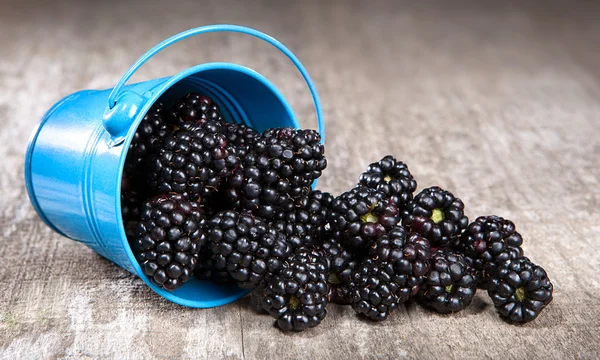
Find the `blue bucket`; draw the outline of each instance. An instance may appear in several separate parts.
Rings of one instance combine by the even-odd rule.
[[[165,48],[188,37],[211,32],[231,32],[247,34],[268,42],[286,55],[298,69],[309,87],[316,109],[319,130],[324,140],[324,127],[320,102],[312,81],[303,66],[293,53],[277,40],[257,30],[233,25],[212,25],[188,30],[163,41],[138,59],[112,90],[85,90],[69,95],[54,105],[44,116],[30,138],[25,161],[25,179],[29,197],[40,218],[57,233],[84,244],[121,267],[138,276],[159,295],[177,304],[198,308],[215,307],[235,301],[248,292],[233,285],[222,285],[193,279],[174,291],[164,290],[151,283],[140,267],[133,254],[126,237],[122,220],[120,199],[121,181],[127,150],[137,128],[145,114],[158,99],[168,103],[189,92],[197,92],[210,96],[221,106],[225,118],[233,122],[243,123],[260,132],[273,127],[298,127],[298,122],[290,106],[277,88],[264,77],[251,69],[231,63],[208,63],[195,66],[173,76],[129,85],[125,85],[132,75],[148,60]]]

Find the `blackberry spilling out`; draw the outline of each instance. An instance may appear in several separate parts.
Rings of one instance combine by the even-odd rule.
[[[376,321],[382,321],[386,319],[393,310],[397,308],[398,304],[402,302],[398,295],[399,286],[397,280],[392,264],[388,262],[378,262],[376,259],[366,258],[351,275],[351,282],[348,296],[353,308],[355,312],[370,319]]]
[[[450,245],[457,240],[461,233],[468,226],[468,219],[464,214],[464,206],[463,202],[448,191],[436,186],[422,190],[409,204],[403,212],[403,225],[413,231],[421,234],[430,241],[432,247],[444,247]]]
[[[328,211],[333,201],[333,197],[328,193],[315,190],[296,199],[294,203],[294,207],[288,211],[283,210],[275,215],[275,220],[270,224],[287,236],[287,240],[294,249],[304,246],[315,245],[323,238],[327,219]]]
[[[319,132],[279,127],[259,133],[244,125],[226,122],[227,111],[203,94],[189,93],[172,104],[157,102],[142,119],[129,147],[121,184],[121,214],[127,238],[144,274],[155,284],[167,290],[175,290],[191,278],[218,283],[232,283],[244,289],[262,288],[262,305],[283,331],[302,331],[320,324],[326,316],[328,303],[351,306],[358,315],[377,321],[385,320],[394,309],[411,299],[442,314],[459,312],[470,304],[478,286],[486,288],[500,316],[512,322],[519,323],[534,320],[552,300],[552,285],[543,269],[523,257],[522,238],[511,221],[495,216],[479,217],[469,225],[462,201],[438,186],[426,188],[413,197],[417,184],[405,163],[390,155],[370,164],[360,176],[358,185],[336,197],[310,187],[327,165]],[[191,287],[202,283],[197,281],[185,285]]]
[[[426,306],[442,314],[454,313],[462,310],[470,304],[477,289],[477,281],[474,270],[470,266],[465,260],[463,256],[449,249],[439,249],[431,256],[431,268],[418,294],[419,301]]]
[[[401,161],[397,161],[395,157],[388,155],[383,158],[378,162],[370,164],[365,172],[361,174],[359,181],[360,185],[374,189],[382,192],[402,211],[407,204],[413,199],[413,193],[416,189],[417,183],[409,171],[405,163]]]
[[[332,209],[328,217],[330,226],[335,236],[339,238],[342,245],[350,251],[359,252],[365,250],[376,240],[399,222],[399,214],[398,209],[391,201],[386,199],[385,194],[369,188],[359,186],[348,192],[344,193],[334,200],[332,205]]]
[[[516,323],[524,323],[534,320],[540,313],[552,300],[553,286],[543,268],[534,264],[526,256],[515,260],[509,260],[499,266],[488,282],[488,293],[492,300],[497,310],[503,318]]]
[[[291,248],[287,241],[285,236],[274,228],[269,226],[262,220],[248,213],[239,213],[233,210],[229,210],[216,214],[208,223],[208,233],[209,245],[215,270],[226,270],[237,282],[240,287],[248,289],[255,288],[280,270],[284,261],[291,253]]]
[[[237,208],[251,211],[261,217],[272,220],[280,211],[292,211],[294,200],[310,192],[310,186],[321,174],[327,163],[324,154],[324,150],[319,133],[313,130],[296,130],[289,128],[282,128],[269,130],[254,138],[241,162],[239,167],[227,182],[225,190],[230,202]]]
[[[277,324],[283,331],[300,331],[317,326],[325,317],[327,313],[329,287],[326,276],[329,271],[327,258],[321,249],[307,247],[298,249],[294,255],[284,262],[282,270],[268,282],[263,294],[262,305],[267,312],[277,320]]]
[[[429,241],[418,234],[413,234],[407,236],[405,230],[398,226],[393,228],[387,234],[380,237],[373,245],[371,251],[371,255],[377,258],[378,262],[389,263],[392,265],[395,274],[394,280],[398,286],[396,293],[401,303],[407,300],[418,292],[423,281],[430,268],[430,258],[431,254]]]
[[[509,260],[517,259],[523,257],[523,252],[521,248],[523,241],[521,235],[515,230],[515,226],[513,222],[497,216],[481,216],[471,223],[463,234],[457,247],[467,258],[477,272],[481,285],[485,288],[485,283],[490,276],[495,273],[498,264],[502,264]]]
[[[190,278],[199,261],[199,250],[206,243],[205,218],[202,210],[198,204],[188,200],[178,194],[163,194],[155,197],[142,206],[140,220],[137,226],[135,240],[133,247],[144,273],[150,277],[152,282],[168,290],[173,290],[178,288]]]

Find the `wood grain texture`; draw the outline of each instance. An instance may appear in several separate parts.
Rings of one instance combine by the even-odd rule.
[[[600,8],[595,2],[406,2],[278,1],[228,2],[100,2],[93,4],[71,1],[38,3],[0,2],[0,262],[0,359],[74,358],[311,359],[356,359],[387,358],[462,359],[497,358],[533,359],[598,358],[600,351],[600,252],[596,250],[600,237]],[[221,308],[204,310],[185,309],[161,300],[137,279],[85,247],[51,232],[36,216],[25,194],[22,165],[28,134],[47,108],[64,96],[84,88],[110,88],[141,53],[168,36],[188,28],[219,21],[249,25],[275,35],[298,55],[313,77],[322,98],[327,126],[328,167],[318,187],[336,194],[351,186],[366,164],[390,152],[407,162],[421,187],[439,184],[464,199],[469,217],[493,213],[513,219],[525,239],[525,253],[546,268],[555,286],[555,300],[537,321],[521,327],[501,322],[486,294],[480,292],[469,309],[453,316],[439,316],[409,302],[381,325],[359,320],[348,307],[332,306],[324,324],[303,334],[283,334],[273,327],[272,318],[257,313],[253,296]],[[236,35],[213,34],[179,44],[153,59],[134,79],[140,80],[168,75],[196,64],[220,59],[253,67],[273,81],[290,100],[305,127],[314,126],[313,108],[304,83],[285,58],[258,41]]]

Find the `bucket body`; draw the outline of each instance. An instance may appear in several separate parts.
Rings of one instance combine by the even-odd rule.
[[[46,224],[62,235],[85,244],[101,255],[143,279],[146,284],[163,297],[181,305],[200,308],[219,306],[236,300],[249,292],[234,285],[223,285],[192,279],[175,291],[167,291],[151,283],[140,267],[129,246],[122,221],[120,199],[121,179],[128,148],[138,126],[149,109],[159,98],[167,106],[188,92],[198,92],[210,97],[221,106],[223,117],[229,121],[245,124],[260,132],[272,127],[298,127],[297,121],[288,103],[281,94],[266,78],[252,70],[239,65],[224,63],[208,63],[190,68],[174,76],[123,86],[126,79],[117,85],[120,90],[84,90],[68,96],[57,103],[46,113],[30,138],[25,161],[25,180],[29,196],[36,211]]]

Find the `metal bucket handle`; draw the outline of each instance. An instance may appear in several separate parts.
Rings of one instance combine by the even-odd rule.
[[[233,32],[246,34],[260,39],[272,45],[288,57],[296,67],[304,79],[311,93],[315,107],[318,124],[318,130],[324,143],[325,137],[324,122],[320,100],[312,80],[305,68],[297,57],[286,47],[280,42],[274,38],[266,34],[254,29],[242,26],[223,24],[217,24],[191,29],[177,34],[161,42],[149,50],[136,61],[122,77],[113,89],[108,97],[108,110],[105,117],[105,126],[110,133],[113,133],[107,124],[108,119],[117,112],[121,113],[125,111],[129,112],[129,106],[125,103],[123,109],[113,109],[123,93],[122,89],[125,84],[138,69],[147,61],[159,52],[173,44],[190,37],[206,33],[217,32]]]

